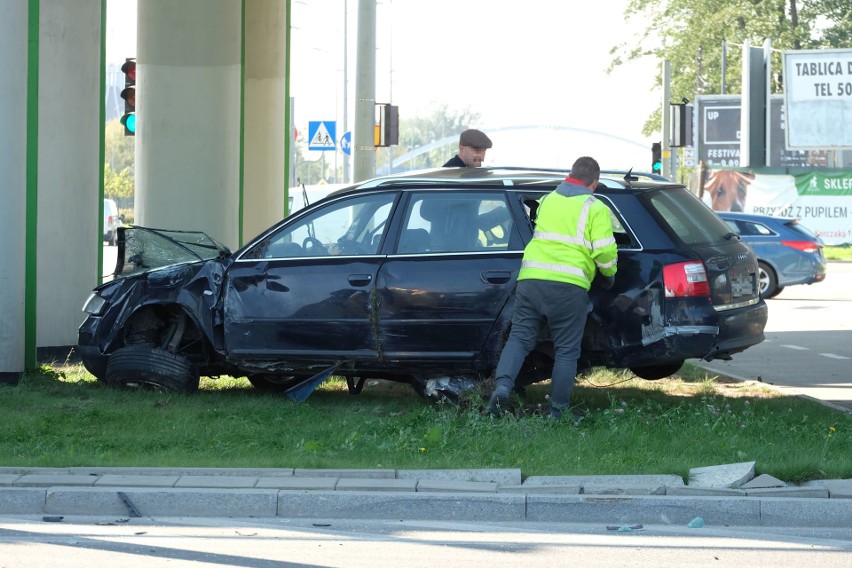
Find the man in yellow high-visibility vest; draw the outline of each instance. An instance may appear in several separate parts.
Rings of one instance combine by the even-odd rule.
[[[550,400],[550,417],[558,420],[569,407],[589,304],[588,292],[596,275],[600,271],[602,287],[609,288],[613,285],[617,267],[617,247],[613,234],[609,207],[592,195],[600,177],[600,166],[592,157],[580,157],[573,165],[569,176],[553,191],[540,200],[533,238],[525,249],[516,289],[511,331],[495,372],[495,386],[486,410],[494,417],[506,411],[515,381],[525,359],[535,346],[541,331],[548,326],[553,341],[555,353]]]

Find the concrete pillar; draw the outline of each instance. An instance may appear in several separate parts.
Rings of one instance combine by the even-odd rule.
[[[3,205],[0,209],[0,263],[0,326],[0,382],[16,384],[24,367],[25,293],[27,162],[27,86],[28,2],[21,0],[0,0],[0,67],[3,71],[0,75],[0,119],[0,183]]]
[[[37,247],[37,276],[35,282],[27,281],[28,290],[36,289],[36,342],[39,349],[76,345],[76,331],[83,319],[81,306],[97,281],[102,236],[98,234],[102,204],[99,190],[103,171],[102,138],[103,122],[101,112],[104,101],[102,42],[103,0],[39,0],[38,133],[29,130],[27,136],[38,135],[37,198],[37,241],[26,245]],[[29,101],[33,101],[34,93],[28,93]]]
[[[135,212],[137,224],[158,228],[202,231],[233,249],[239,244],[239,207],[241,39],[241,0],[140,0],[138,4],[137,37],[137,76],[136,193]]]
[[[286,2],[281,0],[253,0],[245,3],[245,57],[243,175],[243,242],[248,241],[284,216],[284,196],[288,181],[288,153],[286,149],[286,135],[290,130],[286,123],[286,111],[289,97],[287,86],[287,66],[288,26]]]

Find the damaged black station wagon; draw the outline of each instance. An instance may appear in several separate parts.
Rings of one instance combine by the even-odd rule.
[[[202,376],[245,376],[256,388],[280,390],[299,400],[329,374],[345,377],[352,393],[359,393],[367,378],[411,383],[419,393],[431,395],[457,391],[493,374],[511,322],[514,288],[524,246],[532,238],[538,199],[558,185],[568,172],[506,168],[445,168],[374,179],[337,192],[283,220],[233,254],[204,234],[133,227],[121,229],[115,278],[95,289],[83,309],[89,315],[79,329],[79,352],[88,371],[109,384],[193,392]],[[619,254],[615,285],[607,291],[593,286],[579,367],[627,368],[644,379],[660,379],[677,371],[687,359],[724,359],[762,341],[768,313],[758,289],[758,268],[755,256],[716,215],[680,184],[639,180],[634,175],[603,175],[594,195],[610,208]],[[550,378],[553,348],[544,337],[518,377],[518,387]]]

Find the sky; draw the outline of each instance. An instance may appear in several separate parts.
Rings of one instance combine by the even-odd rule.
[[[632,45],[642,22],[625,22],[623,15],[628,0],[600,0],[594,3],[569,0],[377,0],[376,101],[398,105],[401,119],[430,115],[436,107],[446,104],[451,110],[479,112],[481,120],[471,126],[484,130],[495,143],[486,156],[485,165],[517,165],[567,167],[581,154],[596,157],[603,168],[649,169],[651,140],[640,134],[647,116],[661,105],[661,91],[653,85],[659,62],[645,59],[606,73],[612,47],[625,42]],[[336,121],[338,137],[344,132],[343,102],[348,102],[348,131],[354,124],[358,0],[292,0],[291,95],[294,99],[294,127],[306,132],[310,121]],[[136,0],[108,0],[107,59],[119,62],[135,50],[135,30],[127,29],[135,14]],[[348,36],[348,58],[344,58],[344,35]],[[348,89],[344,89],[344,68],[348,79]],[[448,147],[448,160],[455,151]]]
[[[568,0],[380,0],[377,9],[376,101],[398,105],[401,119],[413,116],[428,116],[441,103],[458,110],[469,109],[482,115],[478,127],[490,135],[495,145],[486,155],[486,165],[521,165],[567,167],[580,155],[593,155],[603,167],[649,169],[651,141],[640,134],[648,115],[661,105],[661,91],[652,88],[658,63],[649,59],[606,75],[610,49],[643,30],[634,22],[625,22],[623,15],[627,0],[601,0],[593,3]],[[348,9],[350,107],[354,97],[355,33],[357,29],[358,0],[293,0],[292,73],[291,95],[295,96],[296,125],[318,120],[336,119],[341,132],[342,116],[343,66],[342,45],[344,4]],[[565,129],[494,130],[529,125],[560,127]],[[588,133],[595,130],[615,138]],[[350,129],[355,117],[350,110]]]

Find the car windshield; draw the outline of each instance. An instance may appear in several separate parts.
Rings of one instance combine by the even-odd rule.
[[[650,193],[650,203],[674,235],[685,244],[692,245],[716,244],[726,242],[731,230],[718,216],[701,201],[687,190],[683,188],[675,189],[671,188]]]
[[[212,259],[229,252],[227,248],[202,232],[163,230],[135,226],[121,229],[123,236],[119,241],[119,253],[115,272],[115,276],[122,276],[184,262],[191,262]]]

